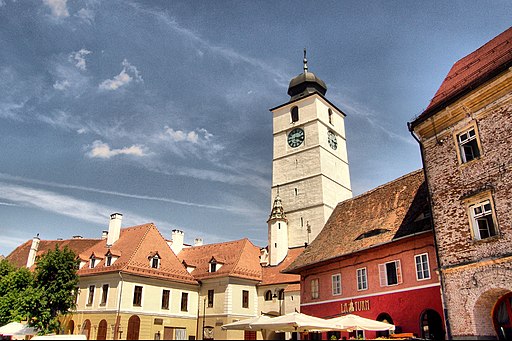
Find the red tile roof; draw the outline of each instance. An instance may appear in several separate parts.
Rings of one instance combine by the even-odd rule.
[[[106,261],[105,256],[109,250],[106,245],[105,239],[80,254],[80,259],[87,262],[77,273],[81,276],[88,276],[112,272],[119,272],[128,273],[141,276],[165,279],[190,284],[198,284],[196,280],[191,276],[172,251],[163,237],[155,226],[151,223],[122,229],[119,238],[112,246],[111,252],[115,255],[120,255],[118,259],[113,262],[111,266],[106,266]],[[157,252],[160,257],[160,265],[158,269],[155,269],[150,266],[150,258]],[[93,269],[90,268],[90,258],[93,254],[102,258]]]
[[[78,255],[85,250],[98,243],[101,239],[88,239],[83,238],[83,239],[52,240],[40,240],[37,255],[38,257],[49,250],[53,250],[57,245],[61,250],[66,246]],[[27,261],[30,249],[32,244],[32,240],[29,240],[19,246],[9,254],[6,258],[8,260],[14,265],[18,267],[22,267],[26,266]]]
[[[281,283],[292,283],[300,281],[300,275],[281,273],[285,269],[304,251],[305,247],[299,247],[290,249],[289,249],[286,257],[281,263],[276,266],[268,266],[262,267],[263,277],[260,285],[269,285]]]
[[[420,219],[422,213],[428,212],[427,191],[422,170],[418,170],[351,199],[339,203],[318,236],[290,266],[283,271],[290,273],[299,273],[300,269],[313,266],[318,263],[344,256],[386,243],[390,242],[398,238],[411,235],[419,232],[431,230],[430,219]]]
[[[473,89],[512,66],[512,27],[511,27],[475,51],[455,63],[451,69],[425,111],[416,118],[411,125],[415,126],[434,114],[462,96],[468,91]]]
[[[262,270],[259,262],[260,248],[254,245],[246,238],[239,240],[226,242],[192,247],[183,249],[178,255],[179,259],[189,265],[197,267],[190,274],[199,280],[228,276],[260,281],[262,276]],[[214,272],[210,272],[209,267],[212,257],[223,265]]]

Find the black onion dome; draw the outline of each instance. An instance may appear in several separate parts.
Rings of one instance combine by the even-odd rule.
[[[289,86],[288,91],[288,95],[290,95],[292,100],[308,95],[312,93],[320,93],[321,95],[325,95],[327,88],[326,84],[321,79],[311,72],[305,71],[291,80]]]

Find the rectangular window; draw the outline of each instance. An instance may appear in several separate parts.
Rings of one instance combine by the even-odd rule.
[[[339,274],[334,274],[336,275],[332,275],[332,295],[340,295],[341,293],[341,275]]]
[[[208,291],[208,296],[207,303],[209,308],[212,308],[214,304],[214,291],[215,290],[211,289],[209,290]]]
[[[361,269],[357,269],[357,290],[359,291],[366,290],[368,289],[367,274],[367,269],[365,268],[359,268]]]
[[[158,269],[159,267],[159,258],[157,257],[153,257],[152,260],[151,267],[155,269]]]
[[[169,308],[170,290],[165,290],[165,288],[162,292],[162,297],[161,308],[164,309],[169,309]]]
[[[108,255],[106,261],[106,266],[111,266],[112,262],[112,256],[110,255]]]
[[[382,264],[379,264],[379,269],[380,285],[381,287],[388,286],[397,285],[402,283],[402,277],[401,273],[400,260],[394,261]]]
[[[94,268],[96,263],[96,260],[93,256],[90,260],[90,268]]]
[[[311,297],[312,299],[316,299],[319,298],[319,279],[312,279],[311,282]]]
[[[87,305],[91,305],[93,304],[94,296],[95,287],[96,286],[93,285],[89,286],[89,292],[88,296]]]
[[[102,294],[101,305],[106,305],[108,297],[109,285],[110,284],[104,284],[102,287]]]
[[[477,139],[474,127],[468,130],[461,133],[457,135],[457,141],[458,141],[461,160],[461,163],[465,163],[475,159],[480,156],[480,152]]]
[[[417,280],[421,280],[430,279],[430,273],[428,259],[428,255],[426,252],[425,254],[417,255],[415,257]]]
[[[188,293],[183,292],[181,298],[181,311],[188,311]]]
[[[497,231],[493,216],[492,207],[490,200],[486,200],[470,206],[470,216],[471,214],[473,232],[475,239],[479,240],[495,236],[497,235]]]
[[[245,290],[243,290],[242,293],[242,307],[245,308],[249,308],[249,291]]]
[[[141,306],[142,298],[142,291],[143,287],[141,286],[135,286],[134,290],[133,301],[133,305],[136,306]]]

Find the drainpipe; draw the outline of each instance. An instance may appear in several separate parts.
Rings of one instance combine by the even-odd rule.
[[[411,122],[407,122],[408,129],[412,136],[418,143],[420,147],[421,158],[422,162],[423,170],[429,203],[430,209],[430,222],[433,229],[434,241],[436,260],[439,268],[439,272],[441,289],[441,297],[443,312],[445,319],[445,327],[448,341],[452,339],[451,330],[448,314],[448,310],[446,306],[445,288],[444,279],[444,273],[441,266],[440,258],[438,252],[438,241],[435,227],[434,222],[434,217],[433,202],[429,186],[426,167],[424,152],[424,147],[423,145],[414,132]]]
[[[120,286],[118,298],[118,305],[116,315],[116,320],[114,330],[113,340],[118,340],[119,335],[120,321],[120,309],[122,296],[122,292],[124,281],[120,270],[119,272],[120,282]]]

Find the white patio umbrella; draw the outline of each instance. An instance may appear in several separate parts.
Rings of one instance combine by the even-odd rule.
[[[263,329],[282,332],[294,332],[317,331],[338,330],[340,326],[335,326],[332,322],[319,318],[300,313],[295,312],[266,320],[264,320],[250,324],[251,328],[256,329]]]
[[[32,335],[36,334],[35,329],[33,328],[18,322],[11,322],[1,327],[0,328],[0,335],[12,336],[13,335]]]
[[[234,322],[226,324],[221,327],[224,330],[259,330],[254,328],[253,327],[252,329],[251,324],[257,322],[270,320],[271,318],[267,316],[261,315],[260,316],[249,318]]]
[[[395,330],[395,326],[391,324],[361,317],[353,314],[350,314],[327,320],[334,325],[341,326],[340,330],[357,330],[378,331]]]

